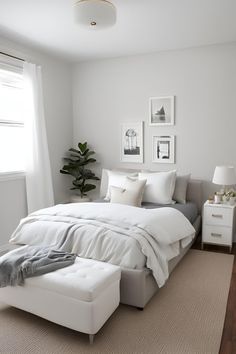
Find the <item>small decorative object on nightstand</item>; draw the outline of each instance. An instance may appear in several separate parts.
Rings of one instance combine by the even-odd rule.
[[[221,204],[212,204],[207,201],[204,205],[203,219],[202,242],[202,250],[205,243],[206,244],[210,244],[217,245],[228,246],[231,252],[232,248],[234,229],[234,216],[236,207],[235,205]]]
[[[214,196],[214,203],[218,204],[221,203],[223,195],[219,192],[216,192]]]

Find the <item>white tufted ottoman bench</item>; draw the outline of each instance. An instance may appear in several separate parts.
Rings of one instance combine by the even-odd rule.
[[[120,268],[111,264],[82,258],[77,258],[75,263],[71,266],[40,276],[26,279],[24,286],[6,287],[0,289],[0,301],[39,316],[48,320],[77,331],[89,334],[90,343],[93,342],[94,336],[99,330],[118,306],[120,299],[120,291],[119,286],[121,274]]]

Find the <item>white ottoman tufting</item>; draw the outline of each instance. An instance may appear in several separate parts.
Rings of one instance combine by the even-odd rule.
[[[120,291],[119,286],[121,274],[120,268],[111,264],[82,258],[77,258],[75,263],[71,266],[40,276],[26,279],[24,286],[8,287],[0,289],[0,301],[7,303],[9,305],[13,306],[74,330],[89,334],[90,341],[92,344],[94,336],[99,330],[118,306],[120,299]]]

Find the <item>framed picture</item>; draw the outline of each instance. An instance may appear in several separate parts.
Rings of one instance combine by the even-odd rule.
[[[167,96],[165,97],[151,97],[149,100],[149,124],[152,126],[174,125],[174,96]]]
[[[132,123],[126,123],[122,124],[121,131],[121,161],[124,162],[143,163],[143,122],[136,122]]]
[[[171,135],[172,136],[153,136],[153,162],[162,163],[175,163],[175,136]]]

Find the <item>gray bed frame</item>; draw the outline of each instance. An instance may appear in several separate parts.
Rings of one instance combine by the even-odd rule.
[[[134,306],[140,309],[143,309],[153,296],[157,293],[159,289],[157,284],[152,275],[152,272],[146,268],[142,270],[131,269],[123,268],[121,276],[120,293],[121,298],[120,302],[129,305]],[[201,213],[203,200],[202,197],[202,181],[190,179],[188,186],[187,193],[187,201],[193,202],[197,205],[198,209],[198,215],[193,225],[196,231],[196,238],[200,231],[201,225]],[[169,272],[171,273],[180,261],[191,247],[195,240],[189,245],[185,248],[181,250],[180,254],[169,262]],[[107,189],[108,178],[107,177],[107,170],[103,170],[102,181],[101,179],[100,197],[104,196]]]

